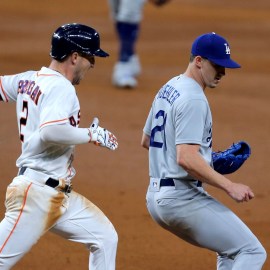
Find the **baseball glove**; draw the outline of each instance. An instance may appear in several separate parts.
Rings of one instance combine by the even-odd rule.
[[[240,142],[234,143],[227,149],[223,151],[212,152],[212,156],[213,166],[214,170],[220,173],[221,174],[229,174],[234,172],[239,169],[242,165],[249,157],[251,153],[251,149],[248,143],[247,143],[243,141],[238,141]]]
[[[169,2],[171,0],[150,0],[148,1],[157,6],[161,6]]]

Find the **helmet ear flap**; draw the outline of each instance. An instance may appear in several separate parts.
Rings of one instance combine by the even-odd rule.
[[[64,50],[65,50],[64,41],[63,35],[58,35],[60,34],[57,31],[53,34],[52,38],[51,45],[51,51],[50,53],[51,57],[57,60],[59,60],[63,59],[65,55]]]
[[[70,46],[66,39],[66,36],[63,30],[63,29],[58,28],[52,37],[51,48],[51,54],[50,52],[51,57],[57,60],[63,60],[67,55],[71,53],[70,48]]]

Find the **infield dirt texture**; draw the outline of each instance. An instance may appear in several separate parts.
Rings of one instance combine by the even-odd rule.
[[[98,116],[101,125],[114,132],[119,139],[119,150],[113,152],[90,145],[76,147],[75,164],[78,173],[74,180],[74,188],[100,207],[113,223],[119,235],[119,244],[117,258],[117,270],[205,270],[216,269],[216,255],[212,252],[192,246],[163,230],[152,221],[145,206],[145,195],[148,183],[148,169],[147,152],[140,145],[142,129],[153,98],[157,90],[170,78],[184,71],[188,63],[191,43],[200,34],[213,31],[227,38],[231,44],[232,58],[241,64],[242,68],[238,70],[229,70],[217,89],[206,91],[212,110],[214,123],[213,130],[213,145],[215,150],[226,148],[234,142],[245,139],[252,147],[252,155],[239,171],[231,176],[232,180],[242,182],[251,186],[255,193],[256,198],[248,203],[237,204],[222,192],[210,187],[205,187],[209,192],[238,214],[257,236],[270,254],[269,226],[270,186],[269,160],[270,146],[270,82],[270,2],[266,0],[249,1],[243,0],[226,1],[206,0],[173,0],[166,6],[159,8],[146,4],[139,42],[137,48],[142,64],[143,72],[139,79],[139,87],[135,90],[118,90],[111,86],[111,72],[117,56],[118,45],[106,0],[100,1],[96,0],[66,1],[1,0],[0,33],[0,74],[12,74],[32,69],[39,70],[41,66],[48,66],[50,62],[49,52],[51,34],[61,24],[75,22],[91,25],[100,32],[102,48],[112,55],[107,59],[97,59],[95,68],[88,73],[84,81],[76,88],[80,99],[82,117],[80,127],[87,127],[94,116]],[[48,232],[16,266],[15,270],[55,270],[88,269],[88,251],[80,244],[68,242]],[[20,152],[20,145],[15,116],[15,105],[0,103],[0,151],[0,217],[4,215],[5,189],[17,172],[15,162]],[[269,258],[263,269],[270,269]]]

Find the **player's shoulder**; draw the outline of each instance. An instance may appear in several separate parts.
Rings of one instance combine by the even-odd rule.
[[[44,92],[49,92],[53,90],[57,89],[57,92],[70,93],[75,93],[75,89],[74,87],[69,80],[60,73],[51,69],[46,67],[42,67],[40,71],[37,72],[37,81],[40,82]]]
[[[182,74],[179,75],[174,77],[167,82],[167,86],[168,85],[178,91],[181,97],[181,99],[186,98],[187,98],[191,99],[195,97],[204,99],[205,97],[204,91],[203,90],[199,84],[193,79],[189,77]]]
[[[11,74],[3,75],[0,77],[7,79],[12,78],[16,78],[18,79],[30,77],[31,75],[36,73],[38,71],[31,70],[27,70],[29,71],[25,71],[17,73]]]
[[[3,75],[0,78],[1,82],[4,87],[8,89],[11,87],[16,87],[22,82],[27,81],[31,81],[34,76],[34,75],[36,72],[37,71],[30,70],[29,71],[19,72],[21,73]]]
[[[52,69],[46,67],[42,67],[37,73],[36,76],[41,80],[47,81],[51,84],[52,83],[70,83],[70,81],[65,78],[61,73]]]
[[[172,82],[175,88],[177,88],[180,94],[179,98],[175,101],[174,108],[186,108],[186,106],[193,107],[194,107],[195,111],[198,107],[208,107],[208,102],[203,90],[197,82],[191,78],[188,77],[184,75],[180,75],[173,78]]]
[[[165,84],[173,86],[174,88],[178,89],[179,92],[190,91],[190,89],[197,89],[199,86],[197,82],[191,78],[187,76],[183,75],[185,74],[182,74],[175,76],[170,79],[170,80]]]

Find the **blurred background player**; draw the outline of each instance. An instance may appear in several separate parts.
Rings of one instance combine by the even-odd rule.
[[[143,7],[147,0],[108,0],[110,7],[111,11],[111,15],[114,21],[116,31],[119,42],[119,48],[118,59],[114,67],[112,77],[112,84],[117,87],[122,88],[133,88],[137,86],[137,77],[141,72],[141,67],[138,55],[136,53],[136,42],[137,42],[140,29],[140,24],[142,19]],[[168,2],[170,0],[148,0],[156,6],[160,6]]]

